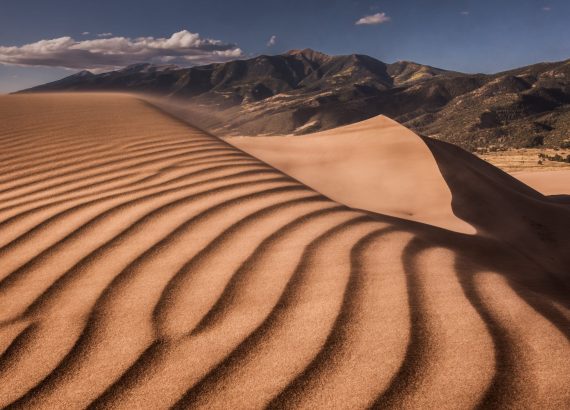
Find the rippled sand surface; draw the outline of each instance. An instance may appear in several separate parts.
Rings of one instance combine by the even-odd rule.
[[[254,156],[171,117],[138,98],[114,93],[0,96],[0,405],[12,408],[219,408],[435,408],[566,408],[570,402],[570,300],[570,207],[559,198],[547,197],[471,155],[445,143],[418,138],[397,125],[377,120],[378,138],[387,138],[383,143],[361,136],[359,152],[367,152],[364,165],[343,179],[342,160],[358,161],[358,152],[334,156],[347,145],[322,138],[313,148],[295,152],[286,169],[267,145]],[[310,167],[310,159],[326,148],[338,166]],[[422,175],[434,183],[403,194],[401,201],[390,200],[402,186],[414,189]],[[354,194],[344,195],[342,185],[356,179]],[[301,155],[308,167],[299,167],[293,157]],[[374,155],[386,170],[374,171]],[[416,163],[413,170],[394,172],[407,164]],[[376,177],[393,179],[370,185]]]

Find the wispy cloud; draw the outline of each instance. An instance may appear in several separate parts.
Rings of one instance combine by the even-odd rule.
[[[470,12],[468,11],[461,11],[460,14],[465,16],[470,15]]]
[[[89,31],[85,31],[80,34],[84,36],[91,34],[90,33]]]
[[[97,34],[97,37],[100,38],[105,38],[112,37],[113,35],[113,33],[109,32],[104,32],[106,33],[101,33]]]
[[[243,55],[243,51],[234,44],[207,38],[203,38],[197,33],[182,30],[173,34],[167,38],[143,37],[134,38],[122,37],[113,37],[79,41],[69,37],[42,40],[20,46],[0,46],[0,64],[11,65],[60,67],[74,69],[87,69],[99,71],[113,69],[135,63],[147,62],[160,63],[168,62],[174,64],[186,65],[193,64],[204,64],[220,61],[226,61]]]
[[[541,9],[544,11],[550,11],[553,9],[549,6],[545,6]]]
[[[277,41],[277,37],[276,35],[272,35],[268,41],[267,43],[267,47],[270,47],[275,45]]]
[[[382,24],[390,21],[392,19],[384,12],[380,12],[382,13],[378,13],[370,15],[365,16],[361,18],[354,23],[357,25],[371,25]]]

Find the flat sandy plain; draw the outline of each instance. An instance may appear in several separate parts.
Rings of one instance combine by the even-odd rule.
[[[499,168],[510,173],[519,172],[535,172],[558,171],[570,171],[570,163],[550,160],[545,158],[541,158],[540,154],[552,157],[558,154],[565,158],[570,154],[570,150],[566,149],[532,148],[525,148],[521,149],[514,149],[503,151],[491,152],[479,155],[481,158]]]
[[[472,155],[450,145],[419,137],[384,116],[316,135],[272,141],[240,139],[221,140],[181,122],[135,97],[115,93],[0,96],[0,408],[201,408],[208,409],[303,408],[350,409],[374,407],[419,409],[498,408],[560,409],[570,405],[570,271],[570,208],[567,194],[539,176],[529,183],[549,197]]]

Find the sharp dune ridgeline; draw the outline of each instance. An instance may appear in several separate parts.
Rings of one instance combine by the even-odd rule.
[[[0,406],[13,409],[200,408],[206,409],[305,408],[348,409],[368,408],[419,409],[498,408],[563,409],[570,404],[570,300],[570,210],[568,193],[554,190],[565,184],[549,184],[543,194],[454,145],[418,136],[385,116],[304,137],[219,139],[164,113],[142,99],[127,94],[19,94],[0,98]],[[541,191],[539,176],[528,182]]]

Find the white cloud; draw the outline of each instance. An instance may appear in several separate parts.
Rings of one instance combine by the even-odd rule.
[[[466,15],[464,16],[470,15],[470,12],[468,11],[461,11],[460,14],[462,15]]]
[[[551,7],[550,6],[546,6],[541,9],[544,11],[551,11]]]
[[[101,33],[97,34],[97,37],[102,38],[112,37],[113,35],[113,33],[107,32],[103,33]]]
[[[385,23],[390,21],[392,19],[384,12],[380,13],[378,13],[371,15],[365,16],[356,21],[355,25],[372,25]]]
[[[89,31],[85,31],[80,34],[84,36],[91,34],[90,33]]]
[[[267,47],[270,47],[275,45],[277,41],[277,37],[276,35],[272,35],[268,41],[267,43]]]
[[[122,37],[99,38],[91,40],[76,40],[70,37],[43,40],[20,46],[0,46],[0,64],[9,65],[62,67],[72,69],[87,69],[99,71],[116,69],[130,64],[143,62],[160,63],[168,62],[174,64],[186,65],[193,64],[207,64],[213,62],[225,61],[242,56],[244,52],[234,44],[223,42],[219,40],[203,38],[198,34],[183,30],[166,38],[144,37],[132,38]]]

